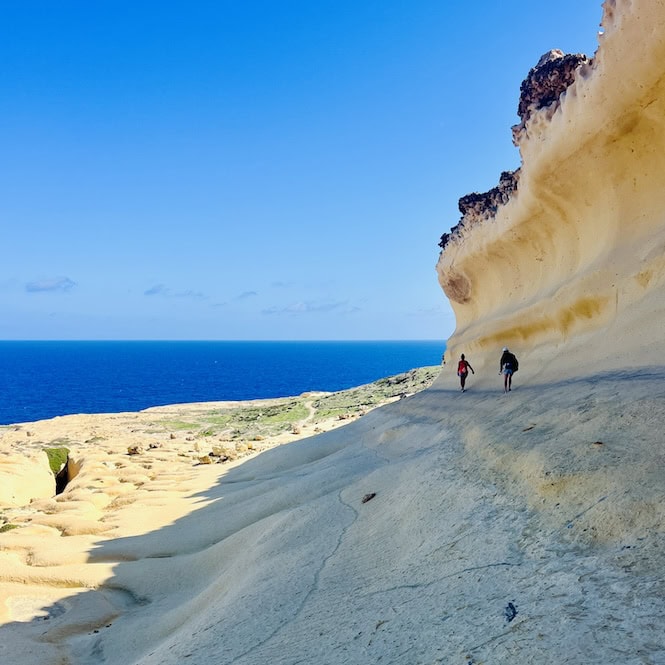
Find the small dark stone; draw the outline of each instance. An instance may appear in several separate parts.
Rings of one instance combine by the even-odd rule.
[[[505,613],[506,621],[510,622],[517,616],[518,612],[516,606],[511,602],[509,602],[506,607],[504,613]]]
[[[372,499],[376,496],[376,493],[372,492],[365,495],[364,496],[362,499],[362,503],[366,503]]]

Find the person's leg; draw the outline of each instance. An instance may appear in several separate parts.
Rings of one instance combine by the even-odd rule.
[[[460,380],[462,392],[463,391],[465,390],[465,383],[467,376],[467,374],[466,373],[462,373],[460,376]]]

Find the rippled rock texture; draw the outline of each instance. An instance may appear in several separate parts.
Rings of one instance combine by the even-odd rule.
[[[656,349],[665,353],[664,319],[665,309],[665,48],[665,4],[636,0],[632,2],[605,2],[600,45],[592,59],[551,50],[541,58],[522,83],[519,107],[520,124],[512,129],[522,160],[519,172],[502,174],[499,186],[483,194],[471,194],[460,198],[461,221],[442,237],[437,271],[440,283],[456,314],[456,330],[448,342],[448,355],[473,354],[477,365],[507,346],[523,355],[533,353],[541,362],[568,366],[570,373],[583,373],[589,365],[601,360],[607,365],[650,364]]]

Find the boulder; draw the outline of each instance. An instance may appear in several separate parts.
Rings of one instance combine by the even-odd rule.
[[[31,456],[11,455],[0,455],[0,506],[23,506],[29,504],[32,499],[40,499],[54,497],[56,490],[56,484],[55,477],[50,468],[48,458],[42,451]]]

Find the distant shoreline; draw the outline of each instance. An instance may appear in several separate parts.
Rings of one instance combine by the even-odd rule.
[[[333,391],[344,390],[419,367],[439,364],[445,344],[439,341],[359,342],[222,342],[65,341],[8,342],[0,342],[0,374],[5,398],[0,400],[0,424],[28,422],[81,413],[117,413],[142,410],[154,406],[200,402],[279,398],[309,391]]]

